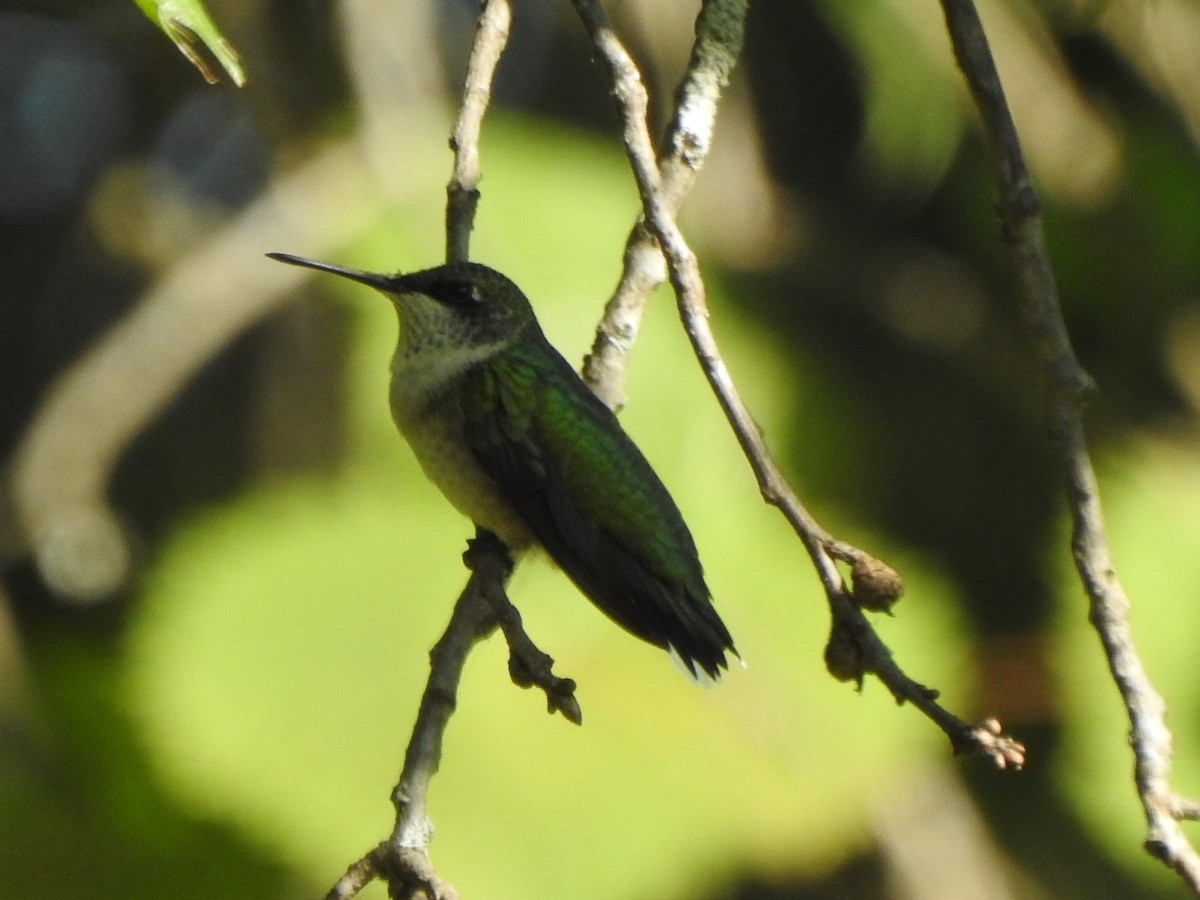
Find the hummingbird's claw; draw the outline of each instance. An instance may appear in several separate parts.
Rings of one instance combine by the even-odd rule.
[[[567,720],[577,725],[582,725],[582,713],[580,705],[574,695],[575,681],[569,679],[559,679],[554,691],[547,693],[548,703],[548,711],[552,714],[557,711],[561,713]]]
[[[513,683],[522,688],[537,686],[544,692],[547,700],[547,710],[551,715],[558,711],[569,721],[577,725],[582,725],[582,710],[574,694],[576,683],[573,679],[556,677],[552,671],[553,659],[537,648],[527,636],[523,636],[523,640],[516,642],[510,639],[509,673]]]

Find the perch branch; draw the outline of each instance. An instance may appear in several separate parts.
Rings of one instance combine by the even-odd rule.
[[[458,687],[465,662],[472,648],[496,628],[496,619],[486,595],[490,581],[506,579],[511,568],[506,561],[490,554],[481,554],[470,561],[476,566],[455,606],[444,634],[430,652],[430,672],[405,756],[403,771],[392,796],[397,816],[392,836],[354,863],[326,895],[327,900],[342,900],[356,896],[370,881],[380,877],[388,882],[390,896],[399,900],[456,900],[457,892],[437,876],[426,854],[433,832],[426,805],[428,786],[440,763],[445,728],[456,707]]]
[[[342,900],[353,897],[375,877],[388,881],[390,896],[399,900],[455,900],[458,895],[452,886],[439,878],[427,855],[434,830],[427,811],[428,788],[439,767],[445,730],[457,706],[457,694],[465,662],[472,649],[500,625],[510,643],[510,672],[515,683],[524,688],[535,684],[545,691],[551,713],[557,711],[578,724],[582,715],[573,694],[575,682],[554,677],[549,668],[553,660],[535,646],[522,629],[519,616],[503,591],[513,564],[503,544],[492,534],[481,530],[462,557],[472,574],[458,600],[446,629],[431,651],[429,675],[406,752],[402,774],[391,798],[397,812],[392,836],[354,863],[327,894],[327,900]]]
[[[700,364],[754,472],[764,499],[782,511],[811,557],[830,604],[833,626],[826,656],[830,670],[837,678],[859,681],[868,673],[880,678],[899,702],[910,702],[944,730],[956,752],[984,754],[998,766],[1019,768],[1024,763],[1024,747],[1001,734],[993,719],[971,725],[939,706],[936,693],[904,674],[861,610],[887,607],[899,596],[900,580],[889,568],[860,549],[831,537],[805,509],[774,462],[754,420],[744,404],[722,358],[709,324],[704,287],[695,257],[674,220],[674,208],[667,197],[647,125],[647,93],[639,73],[596,0],[572,0],[607,73],[622,118],[624,143],[642,200],[645,226],[662,249],[684,324]],[[851,565],[855,574],[855,590],[847,587],[837,566],[838,559]],[[890,583],[890,595],[879,595],[877,586]],[[883,580],[859,575],[867,572],[887,574]]]
[[[481,529],[462,557],[472,575],[457,601],[448,626],[430,653],[429,674],[405,756],[401,777],[392,795],[397,817],[392,835],[353,864],[327,894],[327,900],[344,900],[355,896],[376,877],[387,882],[390,896],[399,900],[457,900],[457,891],[438,876],[427,854],[434,830],[427,811],[427,791],[440,763],[445,730],[456,707],[457,693],[466,660],[473,648],[500,625],[510,649],[509,671],[513,682],[522,687],[538,686],[544,691],[550,712],[561,712],[570,722],[581,723],[582,713],[574,696],[575,682],[553,675],[553,660],[531,641],[504,589],[514,564],[503,542]],[[454,153],[453,172],[447,188],[446,247],[447,262],[467,261],[481,178],[478,141],[496,67],[506,44],[512,15],[508,0],[487,0],[477,24],[459,111],[449,144]]]
[[[1144,847],[1180,875],[1193,892],[1200,896],[1200,858],[1184,834],[1179,821],[1196,818],[1197,804],[1176,794],[1170,784],[1172,737],[1165,723],[1166,705],[1149,680],[1133,640],[1130,625],[1130,602],[1117,577],[1111,557],[1095,473],[1090,458],[1083,421],[1083,407],[1095,386],[1076,358],[1063,317],[1054,274],[1046,246],[1039,201],[1026,166],[1016,130],[978,13],[971,0],[940,0],[956,57],[979,110],[992,157],[1000,197],[999,213],[1017,281],[1017,295],[1024,321],[1037,344],[1045,374],[1051,436],[1066,477],[1073,526],[1072,546],[1076,567],[1090,602],[1090,619],[1100,638],[1108,664],[1128,714],[1135,765],[1135,782],[1149,828]]]

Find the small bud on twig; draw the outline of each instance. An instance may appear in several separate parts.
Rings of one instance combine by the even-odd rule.
[[[852,570],[852,586],[851,595],[856,605],[865,610],[890,614],[891,609],[904,593],[903,581],[899,573],[883,562],[868,555],[863,555],[855,561]]]

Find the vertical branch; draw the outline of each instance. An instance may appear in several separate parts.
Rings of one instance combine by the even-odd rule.
[[[1200,895],[1200,857],[1184,835],[1179,820],[1197,817],[1197,805],[1176,795],[1170,784],[1172,737],[1165,723],[1165,703],[1151,683],[1134,644],[1130,626],[1130,602],[1117,577],[1111,557],[1096,478],[1086,439],[1081,410],[1094,385],[1076,358],[1063,317],[1054,273],[1046,246],[1039,203],[978,13],[971,0],[940,0],[956,58],[980,111],[992,158],[1000,197],[999,210],[1017,282],[1017,292],[1024,320],[1038,347],[1047,381],[1048,411],[1053,442],[1066,476],[1073,527],[1072,546],[1076,567],[1090,602],[1090,620],[1099,635],[1108,663],[1128,714],[1135,765],[1135,781],[1148,825],[1146,850],[1177,871],[1194,893]]]
[[[479,195],[478,185],[481,178],[478,145],[482,121],[490,100],[493,75],[507,42],[511,20],[511,9],[508,0],[488,0],[483,7],[478,20],[459,112],[450,140],[450,146],[455,158],[452,177],[447,187],[446,230],[446,262],[466,261],[469,257],[469,242]]]
[[[433,832],[424,805],[428,785],[439,766],[443,733],[454,710],[458,685],[465,660],[472,647],[495,627],[496,621],[487,597],[489,584],[505,584],[511,565],[502,548],[495,554],[470,554],[465,558],[474,571],[458,600],[445,633],[430,653],[430,673],[407,750],[402,775],[393,795],[398,817],[390,844],[397,849],[426,850]],[[460,107],[450,143],[455,156],[453,171],[447,190],[446,230],[447,262],[467,260],[469,240],[479,193],[477,186],[481,177],[478,144],[482,121],[490,98],[490,84],[507,40],[511,14],[508,0],[488,0],[479,15]]]
[[[503,545],[494,539],[473,541],[463,559],[472,573],[455,606],[446,630],[430,652],[430,671],[406,752],[401,776],[392,796],[397,816],[391,837],[353,864],[327,894],[327,900],[343,900],[357,895],[372,880],[383,877],[388,883],[389,895],[398,900],[457,900],[457,891],[438,876],[426,854],[434,832],[427,810],[428,787],[439,768],[445,730],[457,706],[457,694],[465,662],[473,647],[497,628],[500,603],[512,564]],[[466,261],[479,193],[480,170],[478,144],[482,121],[489,102],[494,72],[507,42],[512,13],[508,0],[485,0],[477,22],[460,108],[449,144],[454,154],[453,172],[447,187],[446,228],[446,262]]]
[[[439,766],[444,732],[456,707],[457,692],[465,662],[472,648],[496,627],[496,617],[488,598],[492,585],[503,587],[512,568],[503,548],[494,553],[469,553],[464,558],[474,571],[458,600],[446,631],[430,653],[430,673],[410,739],[401,778],[392,796],[398,817],[389,844],[397,861],[412,860],[428,871],[412,873],[408,864],[393,866],[387,875],[392,896],[401,896],[397,883],[411,893],[414,886],[423,886],[432,896],[448,896],[449,885],[432,882],[426,854],[433,832],[426,805],[428,786]],[[466,261],[469,257],[469,243],[479,196],[478,184],[481,178],[478,145],[483,119],[490,101],[492,80],[507,41],[512,13],[508,0],[488,0],[481,9],[474,36],[459,112],[449,143],[454,155],[453,172],[447,187],[446,228],[446,262]]]

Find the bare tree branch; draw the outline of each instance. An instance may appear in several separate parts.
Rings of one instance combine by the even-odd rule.
[[[646,122],[647,93],[639,73],[596,0],[572,0],[607,72],[622,117],[624,142],[642,200],[645,225],[663,251],[683,322],[700,364],[754,472],[764,499],[783,512],[811,557],[829,600],[833,624],[825,659],[832,674],[844,680],[860,681],[867,673],[876,675],[900,702],[910,702],[944,730],[956,752],[983,754],[1000,767],[1021,767],[1025,750],[1019,743],[1000,734],[993,720],[971,725],[948,712],[936,702],[938,694],[908,677],[893,660],[890,652],[872,628],[861,609],[889,607],[903,589],[898,575],[865,552],[830,536],[805,509],[774,462],[758,428],[740,396],[724,362],[709,325],[704,287],[695,257],[675,222],[673,203],[666,193]],[[872,588],[851,592],[836,565],[837,559],[852,565],[857,577],[860,572],[887,573],[887,577],[863,578]],[[887,584],[891,596],[879,596],[879,586]]]
[[[446,262],[464,261],[469,258],[469,242],[479,195],[478,184],[481,178],[478,147],[483,118],[489,103],[493,76],[507,42],[511,19],[511,8],[506,2],[485,2],[477,23],[459,112],[450,141],[455,158],[452,176],[447,188],[446,229],[447,235]]]
[[[405,756],[404,768],[392,796],[397,815],[392,835],[351,866],[327,894],[328,900],[354,897],[376,877],[388,882],[389,895],[396,900],[457,900],[457,891],[438,876],[427,854],[434,830],[427,811],[427,789],[441,762],[443,735],[455,710],[463,668],[472,649],[500,626],[510,647],[509,675],[519,687],[539,686],[546,695],[549,712],[561,712],[569,721],[580,723],[583,715],[574,696],[575,682],[552,674],[553,659],[539,649],[525,632],[518,612],[508,599],[504,589],[514,564],[503,542],[481,528],[462,558],[472,574],[456,603],[448,626],[430,653],[429,674]],[[477,23],[459,112],[449,144],[454,152],[453,172],[447,188],[446,241],[447,262],[467,261],[481,175],[478,142],[496,68],[507,41],[512,12],[507,0],[486,0]]]
[[[492,633],[498,622],[496,608],[513,565],[503,545],[494,540],[486,548],[473,546],[463,558],[473,573],[456,603],[448,626],[430,653],[430,671],[410,738],[400,779],[391,796],[397,815],[392,835],[349,868],[329,892],[327,900],[355,897],[374,878],[387,880],[390,897],[400,900],[456,900],[457,891],[438,877],[427,855],[434,830],[427,811],[427,789],[440,764],[444,733],[457,704],[457,693],[466,659],[473,647]],[[512,11],[507,0],[487,0],[477,22],[459,111],[449,144],[454,153],[453,173],[447,187],[446,228],[446,261],[466,261],[479,193],[480,171],[478,141],[496,67],[507,42]]]
[[[697,21],[689,64],[677,90],[674,110],[663,141],[665,150],[658,162],[664,202],[673,216],[679,210],[707,156],[710,147],[720,98],[741,53],[748,0],[704,0]],[[583,377],[599,398],[614,410],[624,405],[624,379],[627,356],[635,340],[649,294],[667,279],[666,263],[659,248],[640,215],[627,238],[621,278],[596,330],[593,347],[584,362]]]
[[[504,586],[513,568],[505,546],[492,534],[481,530],[464,555],[464,562],[473,573],[457,601],[445,631],[431,651],[429,675],[406,752],[402,774],[392,796],[397,815],[392,835],[351,866],[326,896],[330,900],[354,897],[371,881],[378,878],[388,881],[390,896],[399,900],[455,900],[458,895],[453,886],[439,878],[427,854],[434,833],[427,806],[428,788],[439,767],[445,730],[457,706],[457,693],[466,660],[473,648],[501,625],[511,646],[510,672],[515,683],[524,688],[535,684],[545,691],[550,711],[557,711],[578,724],[582,716],[573,694],[575,682],[554,677],[549,669],[553,661],[533,644],[521,627],[519,616],[504,594]]]
[[[473,561],[476,567],[458,600],[446,630],[430,653],[430,672],[406,754],[402,775],[393,793],[397,816],[393,834],[379,854],[392,897],[399,898],[410,896],[417,889],[429,890],[433,874],[426,855],[433,832],[426,805],[428,786],[440,763],[443,735],[456,706],[457,691],[466,659],[472,648],[495,629],[496,619],[486,594],[492,581],[506,579],[512,567],[492,554],[480,554]],[[420,863],[420,869],[413,870],[413,863]],[[448,896],[435,892],[434,897]]]
[[[458,900],[459,896],[454,888],[440,879],[423,851],[404,849],[397,851],[385,841],[351,865],[325,896],[325,900],[348,900],[358,895],[372,880],[381,879],[389,883],[389,895],[398,900]]]
[[[1054,273],[1045,242],[1039,201],[1026,166],[1017,133],[978,13],[971,0],[940,0],[956,57],[979,109],[992,156],[1000,197],[999,212],[1017,280],[1017,295],[1025,323],[1037,343],[1047,383],[1047,402],[1053,443],[1065,472],[1073,525],[1072,546],[1076,567],[1090,602],[1090,619],[1097,632],[1130,720],[1130,742],[1134,752],[1136,784],[1148,825],[1145,849],[1178,872],[1194,893],[1200,896],[1200,857],[1184,835],[1179,820],[1197,818],[1198,804],[1178,796],[1170,786],[1172,736],[1165,723],[1166,706],[1149,679],[1134,644],[1130,626],[1130,602],[1117,577],[1108,543],[1097,481],[1088,450],[1082,412],[1094,384],[1076,358],[1063,317]]]

